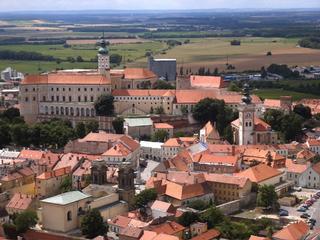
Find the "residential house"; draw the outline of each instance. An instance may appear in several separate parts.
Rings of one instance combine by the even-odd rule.
[[[161,153],[162,155],[161,146],[164,144],[161,142],[156,142],[144,141],[140,141],[141,153],[141,158],[148,160],[161,161],[162,158]]]
[[[309,232],[309,228],[308,224],[302,221],[294,223],[292,223],[282,229],[283,230],[278,231],[272,235],[272,239],[277,240],[301,240],[306,238]]]
[[[295,181],[294,182],[296,186],[304,187],[300,185],[303,185],[302,181],[300,181],[300,176],[301,178],[302,174],[306,172],[308,168],[308,164],[300,164],[296,163],[292,160],[291,159],[287,159],[286,162],[286,176],[287,180],[291,181]]]
[[[21,193],[15,193],[10,200],[6,206],[6,211],[7,211],[9,215],[18,214],[16,213],[21,213],[31,208],[34,208],[34,197],[30,195]]]
[[[320,153],[320,140],[316,139],[308,139],[306,143],[306,144],[309,149],[310,150],[316,154],[319,155]]]
[[[217,125],[210,123],[212,122],[208,122],[200,131],[200,135],[199,136],[200,142],[211,144],[220,144],[222,143],[219,132],[217,131],[216,126]]]
[[[176,222],[172,221],[167,221],[167,222],[157,225],[150,225],[147,229],[157,233],[158,234],[163,234],[172,235],[178,237],[179,239],[183,239],[184,233],[186,229],[186,228]]]
[[[167,123],[154,123],[153,128],[153,134],[154,134],[158,131],[163,131],[167,132],[168,136],[168,138],[172,138],[173,137],[173,133],[174,127],[171,125]]]
[[[91,163],[93,163],[89,160],[85,160],[72,174],[72,183],[73,189],[77,189],[80,190],[84,188],[88,185],[90,181],[87,180],[91,180]]]
[[[139,139],[142,137],[150,137],[152,133],[153,123],[154,122],[150,119],[152,118],[126,118],[125,117],[123,127],[124,125],[124,132],[125,134],[137,139]]]
[[[174,216],[174,215],[176,211],[175,207],[170,203],[157,200],[151,205],[152,217],[155,219],[163,217]]]
[[[170,159],[176,155],[180,151],[183,149],[188,147],[197,142],[197,139],[194,137],[180,137],[178,138],[171,138],[166,141],[161,147],[162,149],[162,160],[166,160]]]

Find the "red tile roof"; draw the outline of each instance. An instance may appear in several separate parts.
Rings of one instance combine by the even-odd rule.
[[[248,169],[238,173],[234,174],[236,176],[249,178],[252,182],[259,183],[260,183],[271,178],[281,175],[283,173],[276,169],[269,166],[265,164],[259,164],[259,165],[249,168]]]
[[[40,175],[36,177],[36,179],[41,180],[46,180],[57,177],[69,174],[70,172],[71,174],[71,168],[69,165],[68,167],[56,169],[56,170],[49,172],[45,172]]]
[[[204,174],[206,181],[211,182],[222,183],[236,185],[242,188],[250,181],[250,179],[246,177],[241,177],[232,175],[216,174]]]
[[[120,134],[115,134],[107,133],[104,131],[100,131],[97,133],[92,132],[88,134],[83,138],[78,140],[81,142],[106,142],[106,143],[110,141],[113,142],[117,140],[123,136],[125,136]]]
[[[237,166],[239,159],[237,156],[219,156],[211,154],[207,152],[203,152],[205,153],[200,153],[195,155],[194,158],[194,162],[205,163],[209,164],[226,165],[233,166]]]
[[[214,229],[211,229],[206,232],[202,234],[195,237],[191,238],[191,240],[211,240],[215,238],[218,238],[220,236],[220,232],[218,230]]]
[[[226,84],[222,78],[218,76],[203,76],[191,75],[190,78],[190,82],[192,87],[203,88],[222,88],[226,87]]]
[[[288,172],[293,173],[298,173],[300,174],[306,171],[308,167],[307,164],[297,164],[292,161],[294,160],[288,159],[286,161],[286,167]]]
[[[271,240],[268,238],[264,237],[260,237],[252,235],[251,235],[249,239],[250,240]]]
[[[124,216],[119,215],[115,217],[110,221],[108,222],[109,224],[117,226],[121,228],[124,228],[128,226],[131,220],[132,219]]]
[[[168,221],[168,222],[162,224],[149,226],[149,229],[157,233],[158,234],[165,234],[172,235],[176,234],[185,230],[185,227],[184,227],[176,222],[172,221]]]
[[[127,79],[139,80],[142,79],[150,79],[157,78],[157,76],[151,71],[147,69],[143,68],[128,68],[124,69],[124,78]]]
[[[116,89],[112,91],[112,95],[115,96],[145,96],[143,97],[150,96],[159,97],[166,96],[170,96],[174,97],[175,95],[175,91],[173,90],[147,90],[129,89]]]
[[[155,201],[154,202],[151,207],[151,209],[156,210],[158,210],[164,212],[168,212],[169,210],[172,206],[172,204],[170,203],[157,200]]]
[[[39,160],[43,157],[44,152],[42,151],[35,150],[23,149],[20,153],[18,157],[18,158],[22,159],[26,159]]]
[[[275,238],[281,240],[299,240],[304,238],[307,234],[309,230],[309,227],[305,222],[301,221],[296,223],[291,224],[279,231],[274,234],[273,233],[273,238]]]
[[[109,85],[111,84],[111,80],[105,76],[104,75],[88,73],[73,73],[59,72],[55,72],[53,73],[46,74],[40,75],[30,75],[25,78],[22,82],[21,84],[24,85],[30,85],[39,84],[37,85],[48,84],[79,85]]]
[[[172,129],[175,128],[171,125],[167,123],[154,123],[154,128],[157,129]]]
[[[18,210],[27,210],[32,202],[33,200],[32,196],[26,194],[20,193],[15,193],[6,206],[6,208]]]

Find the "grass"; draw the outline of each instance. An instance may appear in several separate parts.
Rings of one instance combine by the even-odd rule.
[[[315,95],[311,94],[301,93],[292,91],[288,91],[280,89],[261,89],[253,91],[255,92],[253,93],[257,95],[261,98],[264,99],[278,99],[282,96],[292,96],[293,100],[295,101],[300,100],[304,98],[320,98],[320,96]]]

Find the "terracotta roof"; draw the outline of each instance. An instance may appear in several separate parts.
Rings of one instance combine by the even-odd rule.
[[[205,131],[205,136],[206,138],[210,137],[211,139],[215,139],[219,140],[220,139],[220,135],[219,133],[212,123],[210,121],[201,129]]]
[[[210,189],[207,185],[206,183],[186,184],[184,185],[173,182],[168,181],[166,185],[166,189],[165,194],[166,195],[179,200],[184,200],[200,196],[202,196],[209,193]]]
[[[278,99],[265,99],[263,105],[268,108],[280,108],[281,106],[281,101]]]
[[[309,226],[305,222],[301,221],[296,223],[291,224],[279,231],[274,234],[273,233],[273,238],[275,238],[281,240],[299,240],[306,236],[309,230]]]
[[[73,173],[72,175],[74,176],[78,176],[80,177],[86,175],[90,175],[91,173],[91,164],[92,162],[88,160],[85,160]]]
[[[206,181],[211,182],[222,183],[235,185],[240,186],[238,187],[243,188],[249,180],[249,178],[245,177],[235,176],[233,175],[217,174],[208,173],[204,175]]]
[[[6,206],[6,208],[8,208],[18,210],[27,210],[32,202],[33,201],[32,196],[21,193],[15,193]]]
[[[130,218],[123,216],[119,215],[115,217],[110,221],[108,223],[119,227],[124,228],[128,226],[131,220]]]
[[[257,131],[269,131],[271,130],[271,126],[259,118],[255,117],[254,118],[254,126],[255,124],[254,130]],[[239,118],[237,119],[231,123],[233,125],[237,127],[241,126],[240,125],[240,120]]]
[[[271,240],[268,238],[264,237],[260,237],[252,235],[251,235],[249,239],[250,240]]]
[[[124,78],[127,79],[134,79],[132,80],[138,79],[136,80],[145,79],[150,79],[157,78],[157,76],[151,71],[147,69],[143,68],[127,68],[125,69],[124,70]]]
[[[248,169],[241,172],[235,174],[235,176],[245,177],[249,178],[252,182],[259,183],[260,183],[268,179],[278,176],[282,174],[283,173],[265,164],[259,164],[259,165],[249,168]]]
[[[301,150],[300,152],[298,152],[296,157],[298,158],[296,159],[301,159],[308,160],[312,159],[317,155],[311,151],[307,149],[305,149]]]
[[[175,128],[171,125],[167,123],[154,123],[154,128],[157,129],[172,129]]]
[[[152,90],[134,89],[116,89],[112,91],[112,95],[115,96],[142,96],[144,97],[149,96],[158,97],[169,96],[174,97],[175,95],[175,91],[173,90]]]
[[[286,161],[286,167],[288,172],[293,173],[298,173],[300,174],[306,171],[308,167],[307,164],[297,164],[292,161],[294,160],[288,159]]]
[[[138,228],[131,227],[127,227],[122,229],[121,229],[119,233],[119,235],[125,236],[138,239],[139,238],[142,236],[143,232],[144,231]]]
[[[214,229],[211,229],[206,232],[202,234],[195,237],[191,238],[191,240],[211,240],[220,236],[220,232],[218,230]]]
[[[206,164],[225,165],[233,166],[237,166],[239,159],[237,156],[224,156],[214,155],[207,152],[203,152],[205,153],[200,153],[195,155],[194,158],[194,162],[197,162]]]
[[[181,137],[179,138],[171,138],[166,141],[162,146],[167,147],[177,147],[181,146],[183,147],[187,147],[191,145],[196,142],[197,139],[194,137]]]
[[[151,239],[152,240],[178,240],[180,239],[176,236],[171,235],[162,233],[160,233],[160,234]]]
[[[43,157],[44,152],[43,151],[33,150],[23,149],[20,153],[18,158],[22,159],[26,159],[39,160]]]
[[[320,140],[314,139],[308,139],[307,143],[308,143],[309,146],[320,146]]]
[[[41,180],[46,180],[57,177],[69,174],[70,172],[71,174],[71,168],[72,167],[68,166],[64,168],[60,168],[49,172],[45,172],[40,175],[36,177],[36,179]]]
[[[122,143],[118,143],[101,155],[106,156],[121,157],[125,157],[129,155],[129,154],[133,152]]]
[[[153,240],[155,236],[156,238],[157,234],[157,233],[152,231],[144,230],[143,234],[141,238],[138,240]]]
[[[2,183],[3,182],[7,182],[17,180],[23,178],[23,176],[17,172],[16,172],[9,174],[1,178]]]
[[[94,160],[98,159],[101,156],[96,155],[92,155],[73,153],[67,153],[62,156],[60,161],[58,162],[54,168],[54,170],[61,169],[59,168],[71,167],[71,171],[74,171],[78,165],[81,159],[85,159]]]
[[[17,171],[19,173],[25,177],[29,177],[30,176],[35,175],[34,171],[30,168],[29,167],[25,167]]]
[[[223,79],[219,76],[203,76],[191,75],[190,78],[190,82],[192,87],[205,88],[222,88],[226,87],[226,85]]]
[[[111,80],[105,76],[100,74],[78,73],[55,72],[54,73],[50,73],[41,75],[29,75],[20,83],[23,85],[30,85],[39,84],[37,85],[48,84],[77,85],[109,85],[111,84]]]
[[[110,141],[113,142],[119,139],[124,135],[119,134],[115,134],[107,133],[104,131],[100,131],[97,133],[91,132],[84,137],[84,138],[78,140],[81,142],[106,142],[106,143]]]
[[[168,221],[168,222],[161,224],[157,225],[149,226],[149,229],[157,233],[158,234],[164,234],[173,235],[185,230],[185,227],[184,227],[176,222],[172,221]]]
[[[170,203],[157,200],[155,201],[154,202],[151,207],[151,209],[158,210],[164,212],[168,212],[169,208],[173,205]]]

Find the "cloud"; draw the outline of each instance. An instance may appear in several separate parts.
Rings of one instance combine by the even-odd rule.
[[[227,8],[320,8],[320,0],[241,0],[179,0],[106,0],[0,0],[0,8],[3,11],[28,10],[78,10],[101,9],[121,9],[126,10],[151,9],[155,10],[160,9],[204,9]]]

